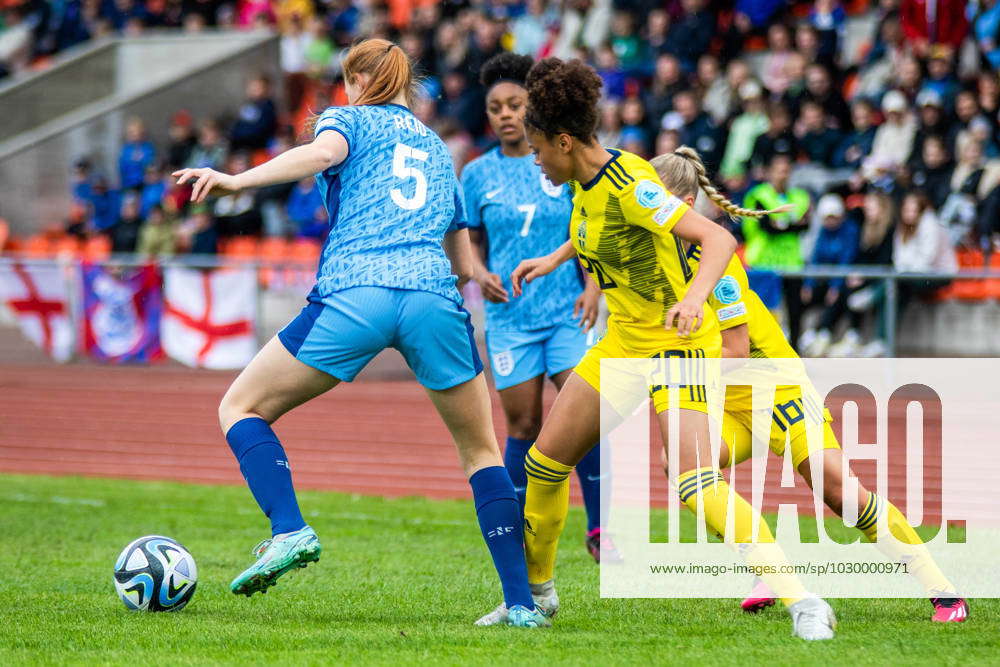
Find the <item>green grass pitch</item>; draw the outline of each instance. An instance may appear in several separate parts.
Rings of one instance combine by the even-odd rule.
[[[441,502],[410,498],[394,500],[317,492],[299,494],[304,511],[324,542],[321,562],[287,576],[268,595],[239,599],[228,592],[228,581],[250,562],[249,549],[266,534],[266,524],[245,488],[25,476],[0,476],[0,664],[345,664],[632,664],[950,664],[995,663],[1000,657],[997,622],[1000,600],[972,600],[972,620],[962,625],[937,626],[929,623],[930,604],[923,600],[831,600],[841,620],[835,641],[809,644],[791,637],[789,616],[777,606],[754,618],[741,613],[736,600],[601,600],[597,593],[598,570],[582,547],[583,511],[573,508],[562,542],[558,574],[563,607],[552,629],[476,628],[471,623],[498,601],[498,587],[469,502]],[[115,557],[125,544],[143,534],[164,534],[180,540],[196,555],[200,579],[192,604],[177,614],[129,613],[115,595],[111,574]]]

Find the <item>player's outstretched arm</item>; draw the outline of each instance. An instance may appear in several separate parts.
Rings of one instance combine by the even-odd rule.
[[[575,252],[570,241],[567,241],[547,256],[523,260],[511,274],[512,287],[515,298],[522,294],[522,280],[530,283],[535,279],[550,273],[563,263],[574,256]]]
[[[209,168],[183,169],[173,172],[179,186],[189,181],[193,183],[191,201],[200,202],[210,195],[220,195],[287,182],[294,182],[323,171],[344,161],[349,153],[348,143],[339,132],[323,132],[311,143],[293,148],[260,165],[240,174],[230,175]]]
[[[683,214],[672,229],[674,235],[684,240],[701,246],[701,258],[698,270],[688,287],[686,295],[668,311],[665,320],[666,328],[671,329],[676,325],[677,334],[685,336],[699,329],[702,318],[702,308],[707,298],[724,273],[737,245],[735,238],[728,231],[692,209]]]

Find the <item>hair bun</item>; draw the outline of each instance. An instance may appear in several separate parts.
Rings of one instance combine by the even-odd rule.
[[[551,136],[564,132],[588,142],[594,137],[599,122],[598,107],[604,83],[594,69],[579,60],[563,61],[557,58],[547,58],[535,64],[527,75],[526,86],[529,95],[527,123]]]
[[[529,72],[534,64],[534,60],[530,56],[517,54],[509,52],[504,52],[493,57],[484,64],[480,73],[480,82],[484,87],[489,88],[501,81],[512,81],[524,87]]]

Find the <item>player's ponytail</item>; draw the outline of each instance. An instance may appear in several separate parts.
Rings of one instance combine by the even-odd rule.
[[[374,38],[362,41],[351,48],[342,62],[345,81],[351,82],[358,74],[367,74],[369,78],[368,83],[354,104],[359,105],[377,105],[389,103],[402,92],[406,94],[407,103],[412,105],[415,95],[415,79],[412,65],[407,55],[397,44],[384,39]]]
[[[769,210],[754,210],[741,207],[731,201],[719,192],[708,177],[706,168],[698,152],[689,146],[680,146],[672,152],[655,157],[650,161],[668,190],[678,197],[696,196],[699,189],[705,192],[706,196],[719,208],[731,217],[747,216],[756,217],[786,212],[793,209],[792,205],[785,205]]]

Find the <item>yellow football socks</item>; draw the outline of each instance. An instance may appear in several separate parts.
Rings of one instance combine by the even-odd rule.
[[[955,596],[955,588],[941,571],[918,535],[901,512],[889,501],[869,492],[868,502],[859,514],[856,526],[885,555],[894,562],[906,563],[908,571],[922,584],[930,597]],[[878,539],[879,517],[884,514],[886,519],[885,524],[894,539]]]
[[[731,543],[750,565],[761,568],[761,577],[787,606],[809,595],[796,576],[789,574],[767,574],[763,572],[780,572],[787,561],[768,526],[748,502],[737,493],[733,492],[734,530]],[[693,512],[697,513],[699,500],[703,508],[706,524],[722,537],[726,532],[730,487],[718,469],[709,466],[681,473],[677,480],[677,490],[681,500]],[[755,524],[759,525],[757,542],[752,544],[752,531]]]
[[[533,584],[543,583],[553,578],[558,543],[568,512],[569,490],[569,476],[574,467],[557,462],[543,454],[533,445],[525,456],[525,468],[527,476],[526,500],[524,510],[525,525],[524,538],[529,582]]]

